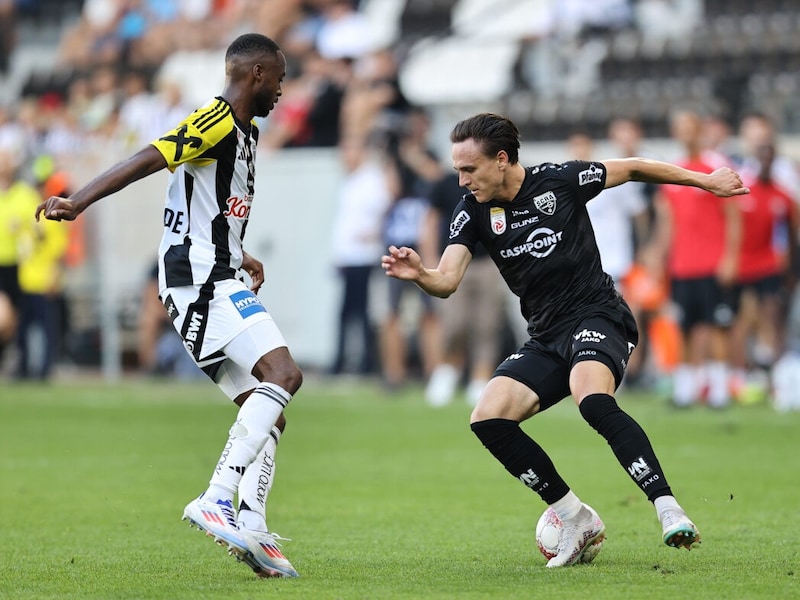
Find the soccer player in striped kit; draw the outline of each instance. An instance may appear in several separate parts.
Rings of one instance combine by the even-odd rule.
[[[159,295],[174,325],[199,367],[240,407],[206,491],[186,506],[182,517],[212,537],[261,576],[298,576],[296,571],[277,546],[279,537],[269,531],[266,524],[266,502],[274,477],[276,447],[285,425],[284,409],[300,387],[303,377],[272,317],[256,295],[264,280],[263,264],[244,251],[243,241],[254,195],[255,157],[259,131],[252,118],[267,116],[279,99],[287,61],[276,42],[260,34],[250,33],[239,36],[227,48],[225,60],[226,79],[223,92],[189,115],[176,127],[129,158],[119,162],[67,198],[51,197],[37,207],[36,215],[55,220],[73,220],[90,205],[144,177],[167,168],[171,172],[166,195],[163,235],[159,250]],[[240,269],[251,276],[249,289],[240,278]]]

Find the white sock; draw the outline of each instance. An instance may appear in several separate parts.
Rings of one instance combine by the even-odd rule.
[[[268,531],[266,524],[266,509],[267,499],[274,481],[276,464],[275,457],[277,447],[281,433],[277,427],[273,427],[270,435],[252,463],[247,467],[239,485],[239,504],[238,520],[243,528],[260,531]]]
[[[252,462],[263,447],[271,430],[274,426],[283,410],[291,399],[291,395],[278,385],[270,383],[261,383],[253,391],[239,410],[236,421],[229,431],[229,436],[210,481],[207,496],[213,501],[220,487],[230,493],[228,498],[232,498],[239,486],[240,481],[246,469]]]
[[[673,400],[677,406],[688,406],[695,402],[697,398],[699,389],[698,382],[698,377],[695,369],[687,364],[680,364],[675,369],[673,375]]]
[[[708,401],[710,406],[717,408],[723,407],[729,405],[729,389],[728,370],[727,365],[723,362],[712,362],[707,365],[706,369],[709,386],[709,390]]]
[[[554,503],[550,505],[562,521],[574,518],[579,513],[583,506],[579,498],[570,490],[566,495]]]
[[[459,377],[459,371],[453,366],[445,363],[435,368],[425,388],[425,399],[430,406],[438,407],[443,406],[451,402],[457,386]]]
[[[654,504],[659,520],[661,520],[663,513],[667,510],[682,510],[681,506],[678,504],[676,499],[670,495],[665,496],[660,496],[654,500]]]

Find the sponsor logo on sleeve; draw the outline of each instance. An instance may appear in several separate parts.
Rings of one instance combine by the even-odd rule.
[[[470,215],[464,210],[461,210],[456,216],[453,220],[450,225],[450,231],[449,238],[452,239],[458,236],[461,232],[463,228],[467,223],[470,219]]]
[[[589,169],[579,172],[578,177],[580,186],[583,186],[593,182],[600,182],[602,179],[603,171],[596,166],[592,164]]]

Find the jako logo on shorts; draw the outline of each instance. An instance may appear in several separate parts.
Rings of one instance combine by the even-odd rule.
[[[265,308],[257,297],[251,291],[240,291],[230,296],[230,299],[243,318],[246,318],[258,312],[266,312]]]

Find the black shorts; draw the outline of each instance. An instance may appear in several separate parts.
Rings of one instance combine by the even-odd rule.
[[[9,265],[7,266],[0,266],[0,293],[6,294],[14,308],[19,308],[19,304],[21,296],[21,291],[19,281],[18,265]]]
[[[388,287],[388,304],[390,314],[397,315],[400,311],[400,307],[402,300],[405,295],[417,295],[421,304],[424,313],[429,313],[433,311],[434,303],[434,298],[424,292],[419,287],[409,282],[391,277],[386,279]]]
[[[754,292],[758,299],[762,300],[767,297],[779,296],[783,290],[783,275],[767,275],[767,276],[743,283],[737,284],[737,298],[746,291],[750,291]]]
[[[735,313],[735,290],[731,288],[723,288],[714,276],[689,279],[672,279],[671,284],[671,296],[678,310],[677,319],[682,331],[686,333],[696,325],[703,324],[721,327],[728,327],[732,324]]]
[[[576,363],[589,360],[603,363],[612,371],[617,388],[622,381],[630,354],[638,343],[638,332],[635,320],[626,304],[622,303],[617,308],[600,308],[592,312],[588,312],[569,324],[548,333],[545,340],[539,337],[528,340],[523,347],[506,358],[495,370],[494,376],[506,376],[521,382],[537,394],[540,400],[540,411],[551,407],[570,394],[569,375],[572,368]]]

